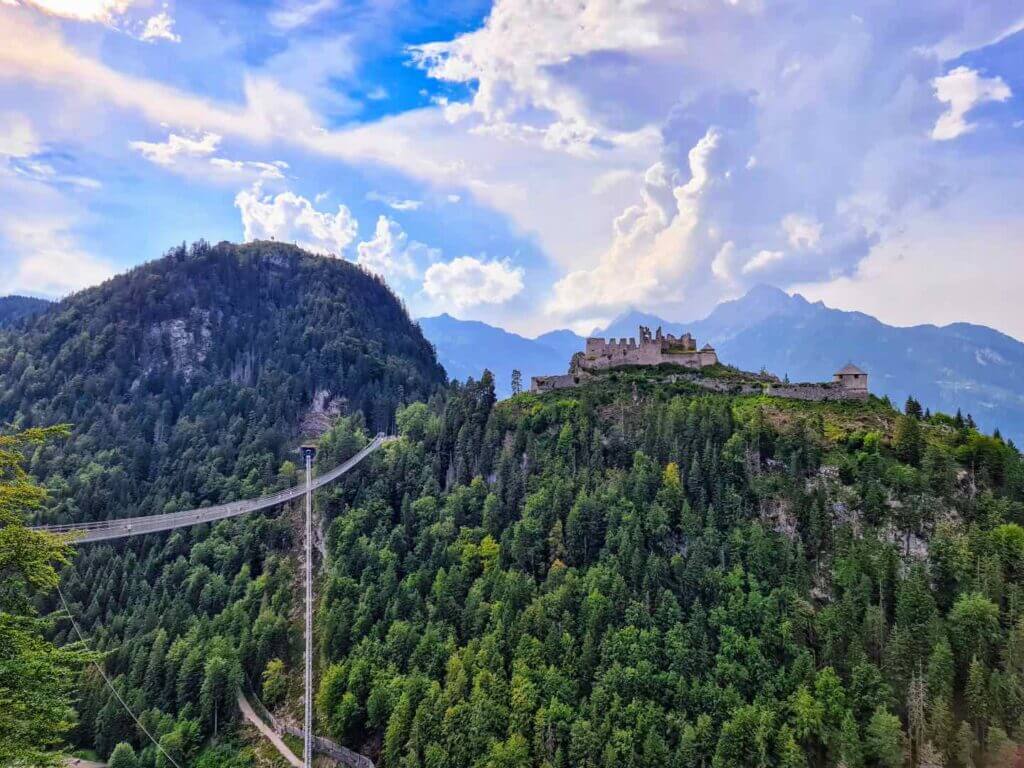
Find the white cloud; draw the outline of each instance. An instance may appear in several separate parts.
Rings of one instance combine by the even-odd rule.
[[[209,160],[210,166],[233,176],[236,181],[240,177],[252,178],[260,180],[278,180],[284,178],[284,171],[288,168],[288,164],[283,161],[276,161],[270,162],[233,160],[221,157],[214,157]]]
[[[866,312],[894,325],[943,324],[967,320],[993,327],[1024,340],[1024,313],[1020,312],[1021,244],[1024,240],[1024,221],[1019,212],[1019,188],[1013,176],[1004,176],[991,190],[978,186],[966,187],[941,208],[924,211],[909,218],[897,234],[876,245],[853,273],[831,281],[792,286],[810,300],[822,300],[831,306]]]
[[[290,45],[265,61],[258,70],[259,76],[294,94],[302,94],[302,98],[321,114],[332,116],[356,114],[363,106],[359,101],[348,94],[341,84],[353,82],[359,62],[353,38],[347,35],[332,34],[315,37],[296,35],[289,36]]]
[[[279,160],[270,162],[232,159],[220,156],[210,156],[219,150],[222,137],[211,132],[191,137],[170,133],[167,140],[163,142],[132,141],[128,144],[150,162],[192,177],[197,176],[223,183],[237,184],[241,181],[279,180],[284,178],[284,172],[288,167],[287,163]]]
[[[712,183],[711,162],[721,136],[710,128],[688,152],[689,178],[682,184],[673,184],[673,175],[662,162],[649,167],[644,177],[640,203],[626,208],[614,221],[612,243],[593,269],[572,271],[554,285],[554,296],[549,309],[556,314],[575,318],[603,313],[608,316],[632,305],[683,296],[683,279],[694,263],[697,240],[707,235],[700,231],[702,201]]]
[[[371,191],[366,194],[366,199],[372,201],[380,202],[397,211],[411,211],[419,209],[422,205],[422,201],[413,199],[403,199],[377,192],[378,191]]]
[[[822,224],[813,218],[795,213],[786,215],[782,220],[781,224],[790,245],[799,249],[814,249],[819,245],[822,233]]]
[[[149,42],[154,42],[158,40],[165,40],[177,43],[181,42],[181,37],[174,32],[174,19],[165,11],[153,16],[148,19],[141,35],[140,39]]]
[[[483,261],[473,257],[463,256],[447,262],[433,264],[426,271],[423,286],[424,292],[433,300],[456,311],[483,304],[501,304],[519,294],[523,288],[523,270],[504,261]]]
[[[332,9],[337,6],[337,0],[288,0],[279,7],[268,14],[268,19],[273,26],[284,31],[289,31],[305,25],[319,14]]]
[[[245,74],[242,84],[243,106],[224,105],[164,84],[156,80],[121,73],[97,59],[81,53],[63,39],[58,29],[36,22],[26,14],[0,13],[0,75],[4,77],[68,90],[77,97],[68,104],[75,105],[87,98],[101,101],[110,107],[138,112],[152,123],[177,128],[198,128],[209,133],[242,137],[259,142],[281,136],[301,145],[314,135],[319,120],[309,108],[304,98],[283,88],[274,79],[256,74]]]
[[[222,137],[214,133],[205,133],[195,138],[170,133],[166,142],[156,142],[134,141],[130,142],[130,147],[140,153],[148,160],[156,164],[164,166],[170,166],[182,158],[191,157],[205,157],[214,153],[217,149]]]
[[[721,281],[727,282],[731,282],[733,278],[733,267],[732,263],[735,255],[735,246],[732,241],[728,241],[721,246],[711,263],[711,271],[714,276]]]
[[[1010,142],[992,142],[967,156],[942,150],[930,138],[940,106],[934,81],[958,63],[950,57],[999,39],[1019,26],[1021,14],[1012,3],[991,3],[965,12],[962,0],[931,0],[921,25],[923,0],[885,4],[853,21],[854,0],[832,4],[795,0],[784,10],[760,1],[687,3],[683,14],[673,4],[523,0],[497,3],[485,24],[467,35],[417,48],[417,61],[439,80],[468,85],[467,102],[419,109],[331,129],[345,105],[331,103],[322,83],[351,75],[356,45],[335,45],[323,75],[305,78],[298,42],[288,60],[262,71],[239,74],[240,97],[230,100],[200,96],[146,77],[119,72],[96,56],[62,39],[62,25],[40,23],[37,14],[0,13],[0,76],[5,87],[58,92],[66,122],[72,112],[83,126],[126,116],[169,125],[176,134],[197,130],[361,166],[382,167],[390,189],[403,190],[391,171],[411,178],[424,195],[455,193],[494,210],[506,236],[523,238],[546,269],[545,280],[598,288],[595,299],[602,309],[581,307],[587,290],[557,291],[548,309],[583,318],[612,310],[617,275],[630,302],[655,311],[693,316],[749,283],[741,268],[761,251],[787,254],[763,272],[781,284],[841,279],[853,273],[874,244],[896,236],[911,215],[943,205],[964,184],[987,189],[1001,176],[1024,177]],[[675,193],[693,173],[688,153],[712,128],[720,138],[705,186],[679,203]],[[808,230],[793,243],[782,222],[793,212],[813,212],[817,243]],[[505,320],[551,327],[559,316],[511,314]],[[642,181],[644,171],[661,161],[667,183]],[[608,256],[631,237],[637,244],[636,258]],[[783,69],[794,60],[806,63],[783,77]],[[969,128],[970,108],[958,118]]]
[[[149,17],[144,22],[127,18],[127,12],[134,6],[140,4],[138,0],[2,0],[3,4],[14,6],[22,5],[36,9],[47,15],[59,18],[82,22],[100,23],[143,41],[150,42],[165,40],[177,43],[182,40],[174,31],[174,20],[166,10]]]
[[[245,241],[272,239],[285,242],[292,242],[309,251],[322,254],[341,255],[357,236],[357,222],[345,205],[339,205],[336,213],[318,211],[308,199],[288,191],[265,197],[257,184],[251,190],[243,190],[236,195],[235,202],[241,213]]]
[[[62,173],[48,163],[26,158],[21,158],[11,162],[9,168],[17,175],[30,180],[46,184],[65,185],[87,189],[99,189],[102,185],[98,180],[80,175]]]
[[[113,275],[114,269],[110,263],[81,249],[68,231],[68,222],[60,218],[38,216],[26,219],[8,219],[3,223],[2,234],[9,247],[19,256],[13,271],[6,274],[0,273],[0,284],[4,293],[27,292],[51,296],[62,296],[79,289],[97,284]]]
[[[992,101],[1001,102],[1008,100],[1013,93],[1000,76],[988,78],[980,76],[978,72],[965,66],[958,66],[943,76],[937,77],[932,80],[936,99],[947,105],[946,111],[939,116],[931,132],[931,137],[938,141],[952,140],[975,129],[977,124],[968,123],[966,119],[968,113],[979,104]]]
[[[540,2],[497,0],[483,27],[448,41],[411,46],[414,59],[431,77],[448,82],[477,84],[471,102],[451,104],[448,113],[455,120],[474,114],[503,135],[537,139],[545,148],[579,150],[601,138],[610,138],[615,132],[601,132],[577,90],[561,81],[551,71],[577,58],[601,51],[629,51],[654,47],[660,40],[657,16],[651,4],[637,0],[614,2],[603,0],[547,0]]]
[[[760,271],[783,260],[786,255],[781,251],[777,251],[761,250],[744,264],[742,271],[743,274],[748,274]]]
[[[38,138],[31,122],[25,115],[15,112],[0,113],[0,156],[20,158],[36,154],[39,150]]]
[[[440,252],[416,241],[409,241],[408,237],[397,222],[382,215],[377,220],[374,237],[370,240],[361,242],[357,245],[357,263],[376,273],[393,280],[414,279],[420,272],[417,262],[436,260]]]
[[[22,4],[35,8],[49,15],[73,20],[111,24],[132,5],[134,0],[21,0]]]

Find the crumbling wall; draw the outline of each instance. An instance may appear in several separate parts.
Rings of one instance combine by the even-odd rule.
[[[851,390],[829,383],[800,383],[796,384],[769,384],[764,393],[770,396],[809,401],[844,400],[865,400],[869,397],[867,390]]]

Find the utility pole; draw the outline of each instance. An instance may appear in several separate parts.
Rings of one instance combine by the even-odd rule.
[[[316,446],[307,443],[300,448],[305,461],[306,482],[305,537],[305,617],[304,730],[304,743],[303,760],[305,768],[312,768],[312,695],[313,673],[312,654],[313,616],[312,565],[313,550],[312,541],[313,530],[312,521],[312,465],[316,450]]]

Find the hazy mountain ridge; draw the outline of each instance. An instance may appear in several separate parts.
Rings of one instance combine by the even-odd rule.
[[[35,297],[16,295],[0,296],[0,328],[10,327],[19,323],[29,317],[42,313],[52,306],[53,302]]]
[[[836,369],[851,360],[869,371],[872,391],[901,403],[911,394],[932,409],[971,413],[982,427],[990,431],[996,427],[1019,441],[1024,434],[1024,343],[989,327],[962,322],[945,325],[890,326],[863,312],[838,310],[768,286],[757,286],[743,297],[720,304],[704,319],[688,323],[672,322],[641,311],[628,311],[594,334],[613,337],[636,336],[637,325],[661,326],[666,333],[692,332],[700,344],[711,342],[724,362],[746,370],[765,369],[793,380],[828,380]],[[556,354],[548,334],[532,340],[517,336],[515,344],[506,343],[507,332],[488,326],[486,349],[462,339],[483,338],[482,322],[469,333],[462,330],[464,322],[448,317],[443,338],[435,336],[431,320],[420,320],[426,334],[437,347],[439,358],[451,375],[479,375],[484,366],[494,371],[499,394],[508,395],[510,370],[520,368],[527,383],[530,375],[564,372],[573,349],[583,349],[584,339],[568,331],[558,331],[561,350]]]
[[[463,321],[446,314],[420,319],[418,323],[424,334],[435,347],[439,361],[451,378],[462,380],[470,378],[478,379],[485,368],[494,374],[496,388],[500,396],[505,397],[511,393],[511,375],[514,368],[522,373],[524,387],[528,387],[530,377],[564,369],[573,352],[582,348],[583,340],[570,331],[552,331],[533,340],[478,321]]]

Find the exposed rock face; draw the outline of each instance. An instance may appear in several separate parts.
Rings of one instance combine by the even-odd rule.
[[[149,327],[146,334],[146,340],[148,348],[144,354],[151,359],[150,370],[157,367],[164,362],[169,362],[174,372],[183,376],[186,380],[190,380],[206,360],[212,346],[211,316],[208,310],[193,309],[188,318],[176,318],[159,322]]]
[[[302,419],[300,429],[302,434],[311,437],[318,437],[328,430],[336,418],[344,413],[347,400],[342,397],[333,396],[329,390],[317,390],[314,394],[312,403]]]

